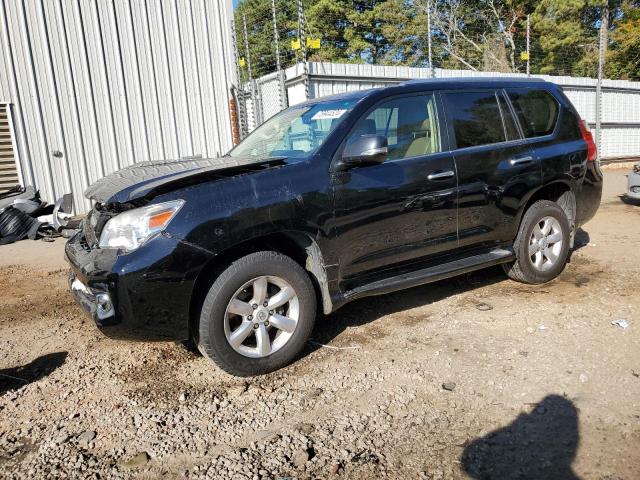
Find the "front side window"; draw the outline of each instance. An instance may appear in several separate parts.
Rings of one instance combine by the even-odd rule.
[[[227,154],[232,157],[247,157],[266,158],[271,157],[306,158],[322,145],[331,131],[344,119],[359,99],[350,99],[335,101],[321,102],[316,104],[290,108],[276,115],[261,125]]]
[[[356,123],[347,140],[347,145],[362,136],[373,135],[384,136],[387,140],[388,152],[385,160],[393,160],[427,155],[441,151],[440,137],[438,127],[435,99],[432,95],[419,95],[408,97],[401,97],[384,102]]]
[[[463,148],[497,143],[506,141],[505,132],[497,98],[494,92],[465,92],[445,93],[445,98],[448,112],[451,117],[457,148]]]
[[[531,138],[552,134],[556,126],[559,110],[559,105],[555,98],[545,90],[537,89],[523,89],[508,89],[507,92],[514,107],[526,138]]]

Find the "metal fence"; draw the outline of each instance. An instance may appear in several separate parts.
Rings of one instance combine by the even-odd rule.
[[[283,70],[285,89],[280,89],[279,74],[275,72],[254,80],[257,94],[252,98],[246,94],[245,101],[249,113],[248,132],[267,119],[282,109],[283,105],[294,105],[312,99],[348,91],[382,87],[413,79],[490,76],[514,76],[523,77],[527,74],[496,72],[480,72],[468,70],[438,69],[362,64],[343,64],[319,62],[309,62],[306,66],[298,64]],[[601,159],[640,157],[640,82],[604,79],[598,92],[598,80],[584,77],[533,75],[561,86],[582,117],[595,132]],[[254,98],[258,108],[253,108]]]
[[[526,5],[498,0],[413,0],[409,3],[390,0],[330,4],[308,0],[240,0],[235,11],[236,65],[242,88],[237,92],[250,115],[246,120],[243,136],[286,105],[346,90],[381,86],[416,78],[489,75],[541,76],[562,86],[581,114],[593,128],[602,158],[640,156],[640,82],[613,80],[623,78],[640,79],[640,59],[625,33],[636,17],[629,4],[574,2],[556,10],[540,0]]]

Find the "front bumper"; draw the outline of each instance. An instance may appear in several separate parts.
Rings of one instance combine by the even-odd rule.
[[[76,301],[95,322],[99,326],[106,326],[118,323],[116,318],[114,300],[111,295],[113,294],[107,290],[99,290],[90,288],[86,285],[71,271],[69,274],[69,287]]]
[[[158,235],[134,252],[119,255],[114,249],[89,248],[81,231],[68,241],[65,248],[65,256],[71,268],[69,276],[69,287],[76,301],[103,332],[109,337],[145,340],[178,340],[189,337],[189,312],[194,284],[199,273],[212,257],[208,252],[166,235]]]

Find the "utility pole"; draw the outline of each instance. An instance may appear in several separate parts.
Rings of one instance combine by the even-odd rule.
[[[526,21],[526,52],[527,56],[526,65],[526,74],[529,78],[530,74],[530,16],[528,13]]]
[[[232,32],[233,49],[235,64],[236,74],[238,85],[236,93],[238,120],[239,140],[241,140],[245,137],[247,133],[245,101],[244,96],[244,90],[242,86],[242,82],[241,71],[239,63],[240,58],[238,49],[237,32],[235,22],[232,18],[231,24]]]
[[[279,36],[277,27],[276,8],[275,4],[275,0],[271,0],[272,14],[273,30],[274,42],[275,46],[276,68],[279,81],[279,88],[280,94],[279,98],[280,104],[280,110],[286,108],[286,99],[285,101],[286,94],[284,78],[283,73],[281,70],[280,56],[279,43]]]
[[[599,160],[601,155],[602,135],[601,127],[602,113],[602,83],[604,66],[608,40],[608,18],[609,12],[607,7],[604,7],[602,13],[601,24],[600,29],[599,48],[598,75],[597,81],[596,96],[596,137],[597,155]]]
[[[430,0],[427,0],[427,33],[428,39],[427,37],[428,47],[428,60],[430,71],[431,77],[435,77],[435,72],[433,67],[432,58],[432,50],[431,27],[431,4]]]
[[[254,119],[254,123],[253,127],[256,128],[260,123],[258,116],[259,109],[257,103],[256,94],[252,74],[251,60],[249,46],[247,28],[246,20],[246,16],[247,15],[243,14],[243,20],[244,38],[245,48],[246,62],[249,81],[251,99],[252,103],[252,111]]]
[[[304,12],[302,0],[297,0],[298,10],[298,35],[302,54],[303,70],[303,75],[305,90],[305,99],[309,100],[309,80],[307,60],[307,53],[306,38],[305,29]]]

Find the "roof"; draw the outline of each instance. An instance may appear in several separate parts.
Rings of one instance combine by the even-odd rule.
[[[453,85],[457,86],[471,84],[475,85],[482,84],[492,85],[499,84],[525,84],[530,83],[534,84],[545,83],[545,80],[540,78],[522,77],[514,77],[505,76],[501,77],[459,77],[443,78],[421,79],[409,80],[398,85],[413,85],[417,84],[424,85],[433,85],[440,88],[444,85]]]
[[[542,84],[553,85],[543,79],[527,77],[514,77],[504,76],[502,77],[461,77],[443,78],[421,79],[411,80],[383,87],[372,88],[363,90],[350,91],[332,95],[315,98],[293,106],[294,107],[300,107],[311,106],[320,103],[344,100],[359,100],[371,96],[394,94],[406,92],[409,93],[422,90],[426,88],[430,88],[434,90],[441,90],[463,88],[495,88],[499,87],[535,85],[539,86]]]

